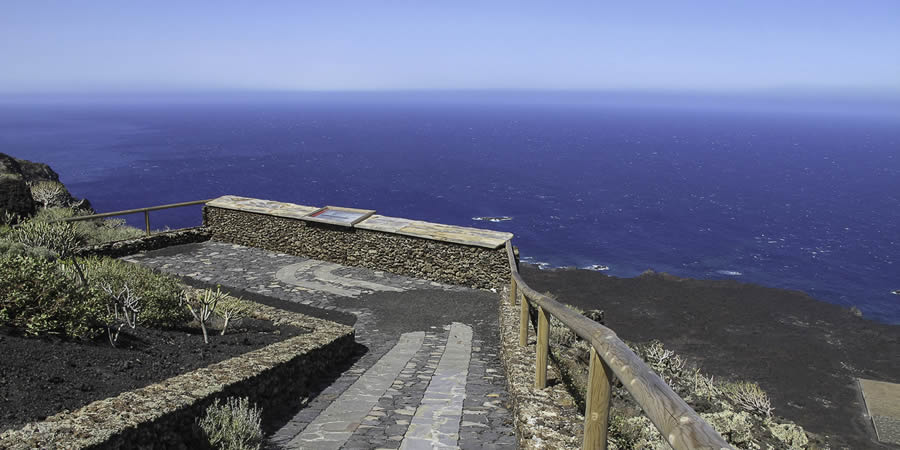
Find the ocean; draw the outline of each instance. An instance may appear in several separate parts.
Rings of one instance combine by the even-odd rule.
[[[900,273],[900,107],[879,102],[873,107],[853,102],[769,101],[747,98],[716,99],[616,94],[511,93],[456,93],[157,96],[101,98],[16,98],[0,101],[0,152],[52,165],[75,196],[88,198],[99,212],[210,198],[230,194],[312,205],[332,205],[376,209],[379,214],[513,232],[524,260],[546,267],[591,267],[613,276],[633,277],[648,269],[684,277],[734,280],[803,291],[820,300],[860,309],[867,318],[900,325]],[[150,213],[153,228],[199,225],[198,207]],[[487,217],[510,217],[503,221],[475,220]],[[140,214],[128,220],[142,227]]]

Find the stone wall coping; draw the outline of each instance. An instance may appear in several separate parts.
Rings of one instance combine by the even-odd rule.
[[[379,215],[375,214],[356,224],[352,227],[363,229],[403,235],[412,237],[494,249],[501,247],[514,236],[512,233],[476,228],[442,224]],[[316,207],[229,195],[225,195],[209,202],[207,206],[250,212],[301,220],[307,220],[306,216],[321,209]]]

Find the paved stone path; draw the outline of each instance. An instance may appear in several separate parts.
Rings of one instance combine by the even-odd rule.
[[[354,314],[357,339],[368,351],[335,381],[310,400],[283,427],[268,437],[267,448],[282,449],[460,448],[465,449],[513,449],[517,447],[510,413],[506,408],[506,383],[499,358],[496,294],[359,268],[212,241],[138,254],[124,259],[185,277],[306,305],[321,310]]]
[[[445,350],[408,428],[400,448],[405,449],[454,448],[459,440],[459,429],[462,416],[463,402],[470,359],[472,336],[472,328],[455,322],[451,327],[449,336]]]

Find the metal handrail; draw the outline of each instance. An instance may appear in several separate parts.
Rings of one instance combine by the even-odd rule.
[[[52,222],[70,222],[97,219],[116,216],[133,214],[143,212],[145,217],[146,234],[149,236],[151,234],[150,229],[149,212],[159,210],[203,204],[205,204],[215,199],[210,199],[206,200],[200,200],[163,205],[119,211],[83,216],[79,216],[56,220]]]
[[[701,417],[657,375],[610,329],[574,311],[570,308],[530,288],[521,277],[516,264],[511,241],[506,241],[506,247],[511,275],[510,303],[515,305],[517,296],[521,295],[520,334],[519,345],[526,346],[531,304],[536,306],[538,313],[535,387],[541,389],[546,388],[547,357],[549,350],[549,315],[555,317],[580,337],[591,344],[591,351],[585,415],[584,449],[606,449],[610,401],[611,379],[615,376],[643,409],[646,415],[670,445],[676,449],[734,449],[717,431]]]

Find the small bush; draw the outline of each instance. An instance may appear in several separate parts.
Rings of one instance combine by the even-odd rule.
[[[251,407],[247,398],[237,399],[230,397],[224,405],[218,399],[207,409],[204,417],[197,422],[199,426],[206,436],[211,446],[216,449],[223,450],[242,450],[259,449],[262,443],[261,412],[257,407]]]
[[[93,245],[108,242],[137,238],[143,236],[144,232],[137,228],[126,225],[123,219],[103,219],[68,222],[74,227],[79,238],[85,245]],[[47,223],[63,219],[85,215],[86,211],[62,207],[41,208],[31,221]]]
[[[641,415],[628,417],[627,415],[619,411],[611,411],[611,416],[609,422],[609,430],[608,439],[610,443],[618,449],[635,449],[658,450],[665,450],[670,448],[662,438],[658,431],[649,419],[645,416]]]
[[[809,445],[809,440],[802,427],[794,424],[779,424],[774,422],[768,421],[767,426],[772,435],[777,439],[785,444],[786,447],[792,450],[797,449],[805,449]]]
[[[59,182],[49,181],[40,181],[30,186],[31,195],[34,200],[40,203],[45,207],[58,206],[64,206],[69,199],[69,195],[67,190],[63,184]]]
[[[664,348],[661,342],[657,341],[652,341],[647,345],[638,347],[637,353],[651,368],[664,381],[674,389],[679,382],[687,379],[687,369],[686,362],[672,351]]]
[[[0,258],[0,323],[23,329],[26,333],[34,335],[49,334],[60,334],[76,338],[91,338],[102,332],[106,313],[104,304],[86,288],[59,269],[59,264],[48,260],[21,255]]]
[[[21,224],[14,228],[8,235],[10,240],[31,248],[47,248],[61,257],[65,258],[71,255],[77,247],[81,246],[84,242],[70,223],[49,223],[32,220]]]
[[[215,311],[217,315],[224,319],[221,334],[224,335],[229,324],[233,320],[238,320],[247,316],[252,310],[251,304],[238,298],[228,296],[221,299],[218,303]]]
[[[754,426],[752,418],[748,412],[744,411],[737,412],[727,410],[716,413],[704,414],[700,416],[705,420],[723,436],[729,443],[738,445],[742,448],[748,448],[753,446],[754,441],[753,430]]]
[[[146,267],[110,258],[91,257],[83,261],[85,274],[89,284],[97,294],[101,296],[100,286],[106,286],[112,291],[117,292],[122,291],[127,285],[134,294],[142,299],[141,320],[142,326],[157,327],[176,327],[187,323],[190,319],[190,315],[181,303],[181,293],[182,289],[178,281],[171,277],[157,273]]]
[[[549,336],[551,344],[556,345],[572,346],[578,338],[576,334],[567,326],[555,317],[551,316],[549,320],[550,328],[550,336]],[[570,309],[582,315],[583,311],[577,307],[570,305],[565,305]],[[549,292],[545,292],[544,295],[554,299],[557,297]]]
[[[771,417],[773,410],[770,400],[765,392],[756,383],[742,382],[737,383],[727,383],[721,389],[734,404],[742,409],[761,416],[767,418]]]

